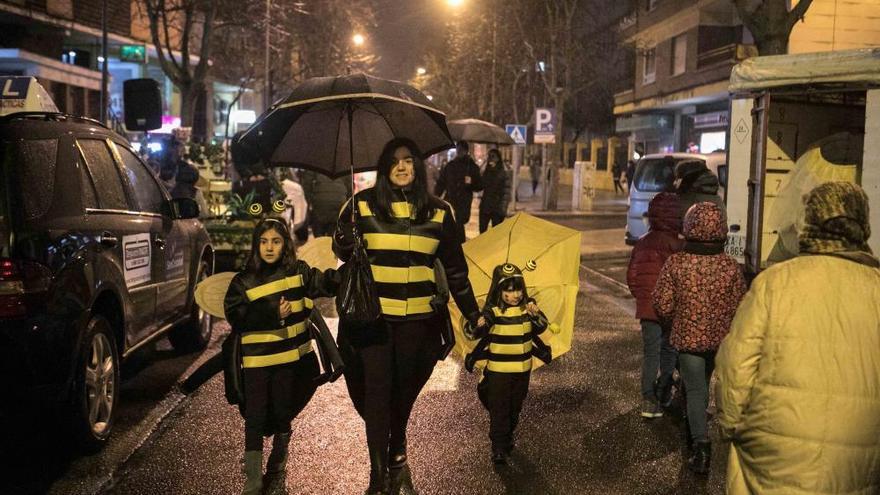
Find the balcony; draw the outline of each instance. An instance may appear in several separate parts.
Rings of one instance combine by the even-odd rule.
[[[757,48],[753,45],[749,45],[733,43],[699,53],[697,56],[697,68],[701,69],[723,64],[732,64],[757,55]]]

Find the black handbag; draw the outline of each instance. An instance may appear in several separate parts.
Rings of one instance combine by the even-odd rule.
[[[347,330],[364,330],[376,325],[382,315],[378,295],[363,241],[359,235],[354,235],[354,248],[348,261],[339,268],[341,281],[336,299],[337,312],[340,319],[340,328]]]
[[[221,351],[223,359],[223,364],[225,395],[228,403],[232,405],[238,405],[242,412],[245,405],[244,380],[243,369],[241,363],[241,335],[237,333],[233,332],[223,342]]]
[[[444,267],[438,259],[435,258],[434,269],[436,292],[429,303],[432,307],[440,321],[440,325],[442,344],[437,360],[445,360],[454,347],[455,343],[455,338],[448,306],[450,295]]]
[[[331,383],[338,379],[342,374],[345,366],[339,350],[329,329],[319,310],[314,308],[306,322],[311,338],[315,341],[319,361],[322,372],[315,379],[318,385],[326,383]]]

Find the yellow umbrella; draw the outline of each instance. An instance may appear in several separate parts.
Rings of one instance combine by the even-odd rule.
[[[547,331],[540,337],[551,347],[554,360],[570,349],[573,332],[576,300],[579,288],[579,270],[581,235],[579,231],[537,218],[526,213],[518,213],[492,229],[465,243],[463,247],[469,270],[469,278],[480,307],[484,304],[491,282],[492,271],[499,264],[510,262],[522,269],[529,296],[535,298],[538,305],[558,332]],[[468,339],[463,335],[461,313],[456,305],[450,301],[450,311],[456,336],[455,350],[463,357],[473,349],[477,342]],[[537,266],[533,271],[527,268],[528,261],[534,261]],[[544,363],[533,357],[533,367],[539,367]]]
[[[220,272],[207,278],[196,286],[195,295],[196,302],[203,310],[216,317],[225,319],[224,308],[224,299],[230,283],[236,272]],[[336,268],[337,262],[332,250],[332,237],[320,237],[311,239],[305,244],[297,249],[297,257],[306,262],[309,266],[323,271],[330,268]]]

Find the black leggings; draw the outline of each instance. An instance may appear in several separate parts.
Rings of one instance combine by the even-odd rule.
[[[366,338],[341,330],[339,336],[340,349],[346,364],[344,375],[349,394],[356,409],[365,422],[369,451],[386,455],[390,447],[398,451],[405,443],[407,424],[414,404],[420,392],[432,374],[442,344],[438,318],[433,317],[429,319],[385,323],[374,329],[367,330],[371,334]]]
[[[486,370],[482,381],[478,384],[478,397],[490,415],[490,428],[489,435],[493,450],[507,450],[513,445],[513,434],[518,422],[523,403],[527,395],[530,381],[530,372],[514,373],[500,373]]]
[[[245,450],[262,450],[264,436],[289,432],[291,428],[291,422],[309,402],[317,387],[314,379],[320,372],[316,356],[313,351],[294,363],[258,368],[244,368],[245,405],[244,409],[245,427]]]

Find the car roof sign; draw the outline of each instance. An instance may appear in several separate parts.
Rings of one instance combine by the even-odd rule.
[[[58,108],[52,99],[35,77],[27,76],[2,76],[0,80],[0,117],[19,112],[58,112]]]

